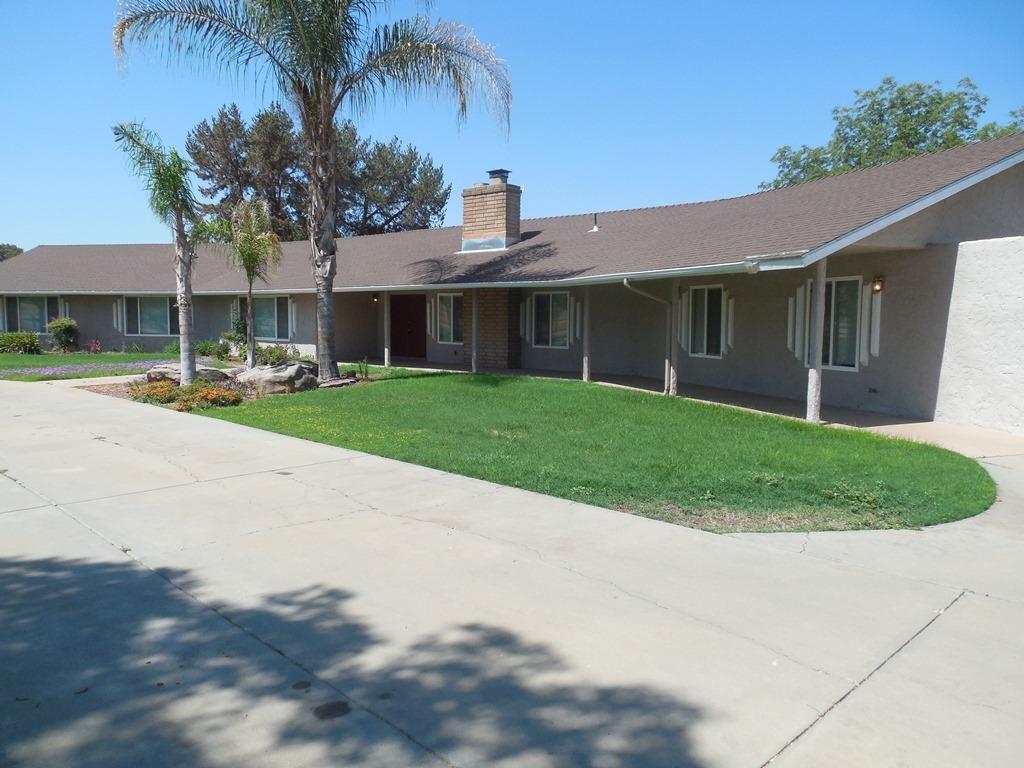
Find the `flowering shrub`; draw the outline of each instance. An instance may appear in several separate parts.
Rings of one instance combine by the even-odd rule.
[[[242,402],[241,394],[231,389],[199,383],[179,389],[179,394],[174,406],[177,411],[189,411],[202,408],[238,405]]]
[[[89,341],[88,350],[90,354],[97,354],[101,353],[102,349],[101,344],[99,340],[95,338]]]
[[[50,321],[47,325],[47,330],[51,338],[51,342],[56,350],[62,352],[69,352],[78,348],[79,331],[77,323],[74,319],[65,317],[66,318],[56,318]]]
[[[42,352],[37,334],[26,332],[6,332],[0,334],[0,353],[40,354]]]
[[[164,404],[172,402],[177,399],[179,387],[171,381],[156,381],[158,382],[132,383],[129,388],[129,394],[135,401]]]
[[[160,404],[172,404],[177,411],[191,411],[196,409],[237,405],[243,401],[241,393],[233,389],[204,382],[199,382],[183,387],[178,386],[170,381],[158,381],[130,385],[129,396],[136,401]]]

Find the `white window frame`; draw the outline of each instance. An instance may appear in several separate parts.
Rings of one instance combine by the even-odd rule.
[[[66,317],[63,300],[58,295],[50,294],[48,295],[34,295],[30,296],[8,295],[0,296],[0,328],[0,332],[18,332],[33,333],[38,336],[49,335],[46,326],[49,322],[47,310],[50,299],[56,299],[58,303],[58,317]],[[44,316],[45,324],[43,331],[21,331],[21,312],[20,305],[23,298],[42,298],[44,303]],[[17,329],[7,329],[7,301],[13,299],[15,303],[17,322]]]
[[[834,284],[838,282],[856,282],[858,287],[855,318],[856,327],[854,337],[857,341],[856,351],[853,366],[841,366],[822,363],[822,370],[849,372],[854,373],[859,372],[861,364],[861,350],[863,279],[861,275],[854,276],[839,276],[826,278],[825,285],[833,284],[831,300],[830,315],[832,325],[829,335],[829,349],[828,360],[832,361],[834,357],[836,315],[835,310],[835,304],[837,292]],[[804,361],[807,368],[811,366],[810,356],[811,340],[810,336],[811,328],[811,315],[813,300],[813,280],[808,280],[807,284],[808,300],[804,302],[805,306],[804,329],[805,336],[804,345]]]
[[[548,349],[565,350],[569,349],[573,331],[572,316],[572,297],[570,291],[536,291],[531,295],[530,310],[530,341],[533,348],[540,349]],[[546,295],[551,297],[562,295],[566,297],[566,311],[567,315],[566,322],[566,343],[562,345],[536,343],[536,296]],[[549,301],[548,338],[550,343],[552,336],[552,315],[553,301]]]
[[[288,295],[277,294],[273,295],[260,294],[256,294],[252,297],[254,302],[263,299],[273,299],[275,330],[279,328],[279,318],[278,299],[286,299],[288,302],[288,335],[286,338],[274,337],[267,337],[255,336],[257,342],[273,343],[290,342],[294,332],[295,323],[293,303]],[[234,303],[234,310],[241,317],[241,302],[243,299],[248,300],[246,296],[239,296]],[[255,324],[255,304],[253,316]]]
[[[121,308],[122,334],[127,337],[170,338],[175,338],[179,335],[171,333],[170,312],[176,297],[164,296],[131,295],[127,294],[121,297]],[[141,312],[141,299],[163,299],[166,303],[166,309],[167,333],[142,333]],[[138,333],[129,333],[127,319],[127,302],[128,298],[137,299],[137,321]]]
[[[465,299],[463,293],[441,293],[437,295],[437,305],[436,340],[438,344],[454,346],[460,346],[464,345],[465,328],[463,328],[463,339],[456,341],[454,338],[455,319],[454,308],[454,298],[460,298],[464,303]],[[451,299],[451,305],[448,313],[449,321],[449,340],[442,339],[442,327],[440,324],[441,315],[440,310],[440,305],[443,299]]]
[[[687,316],[686,321],[686,348],[690,357],[719,360],[723,358],[727,340],[727,333],[726,329],[728,316],[727,295],[723,284],[709,284],[689,286],[686,307]],[[693,327],[693,319],[692,314],[694,305],[693,295],[696,290],[718,289],[722,294],[721,309],[719,355],[710,355],[706,353],[697,353],[693,351],[692,339],[690,335]],[[708,327],[707,318],[707,312],[708,304],[705,296],[704,340],[703,349],[707,350]]]

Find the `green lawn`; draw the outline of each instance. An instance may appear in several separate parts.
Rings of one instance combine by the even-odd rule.
[[[205,411],[205,415],[321,442],[350,448],[517,487],[710,530],[813,530],[919,526],[959,519],[983,511],[994,501],[995,484],[977,462],[946,450],[852,430],[809,425],[799,421],[684,400],[578,382],[491,375],[443,374],[374,382],[349,388],[265,398],[236,407]]]
[[[0,354],[0,380],[36,381],[77,378],[89,378],[143,373],[157,361],[177,362],[177,355],[162,352],[148,353],[119,353],[109,352],[96,354],[82,353],[46,353],[38,355],[14,354]],[[209,366],[224,367],[228,364],[217,361],[203,361]]]

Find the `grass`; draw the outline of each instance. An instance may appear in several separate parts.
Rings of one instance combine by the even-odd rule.
[[[640,515],[715,531],[758,530],[827,530],[918,527],[963,518],[985,510],[994,501],[995,484],[977,462],[943,449],[849,429],[830,428],[736,409],[577,382],[494,375],[436,374],[406,378],[394,371],[396,378],[347,388],[265,398],[233,408],[204,412],[212,417]]]
[[[12,354],[0,354],[0,380],[38,381],[61,379],[90,378],[144,373],[155,362],[164,361],[177,362],[177,355],[162,352],[146,353],[105,352],[96,354],[84,353],[46,353],[38,355]],[[226,363],[214,360],[208,361],[204,360],[203,364],[215,367],[227,367]]]

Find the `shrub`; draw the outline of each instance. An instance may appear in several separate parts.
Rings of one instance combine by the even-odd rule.
[[[160,404],[172,404],[177,411],[189,411],[202,408],[238,405],[243,399],[241,393],[233,389],[200,381],[182,388],[170,381],[159,381],[133,384],[129,387],[129,394],[132,399],[141,402]]]
[[[278,365],[288,360],[298,358],[298,350],[292,345],[266,345],[268,346],[257,347],[255,356],[257,364],[264,365]]]
[[[179,388],[174,408],[179,411],[188,411],[210,407],[218,407],[238,405],[243,399],[240,393],[231,389],[198,382],[190,386]]]
[[[41,354],[42,350],[40,346],[38,336],[35,334],[27,332],[6,332],[0,334],[0,353]]]
[[[129,388],[129,395],[134,400],[142,402],[165,404],[176,400],[180,388],[171,381],[159,381],[135,384],[131,384]]]
[[[94,338],[95,339],[90,340],[88,350],[90,354],[99,354],[102,350],[101,344],[99,340]]]
[[[180,354],[180,340],[175,340],[169,343],[162,349],[163,353],[168,354]]]
[[[208,339],[203,339],[196,342],[194,346],[195,354],[199,356],[208,357],[213,356],[213,350],[217,343],[218,342]]]
[[[227,359],[230,355],[230,345],[225,341],[216,341],[208,339],[196,342],[195,351],[198,356],[210,358],[213,357],[222,360]]]
[[[55,349],[61,352],[69,352],[78,348],[79,333],[77,323],[73,318],[56,318],[47,323],[47,331],[51,337],[51,341]]]

